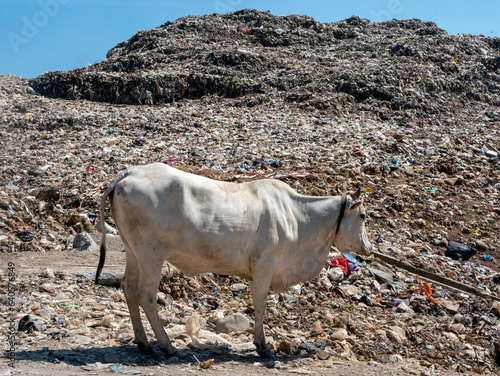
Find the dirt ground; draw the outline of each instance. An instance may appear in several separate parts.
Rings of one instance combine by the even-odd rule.
[[[158,363],[147,365],[138,364],[119,368],[125,371],[135,370],[144,375],[175,375],[214,374],[223,376],[242,375],[254,376],[261,375],[283,375],[292,374],[305,375],[374,376],[384,375],[389,376],[423,375],[420,366],[408,365],[397,367],[375,363],[368,363],[356,362],[352,363],[342,362],[332,363],[326,368],[321,364],[313,364],[300,368],[288,368],[285,362],[274,368],[266,368],[255,356],[233,356],[216,359],[211,369],[207,370],[201,370],[194,361],[182,362],[178,364]],[[40,355],[38,361],[18,361],[15,368],[8,368],[4,365],[0,366],[0,372],[4,375],[51,375],[55,376],[70,375],[110,375],[111,365],[105,365],[106,369],[100,369],[94,364],[83,364],[76,365],[65,363],[55,364],[41,360],[44,355]],[[431,374],[446,376],[463,375],[462,373],[437,371]],[[121,352],[123,357],[128,359],[135,356],[133,350],[125,350]]]
[[[208,355],[188,351],[185,359],[179,361],[167,359],[159,352],[152,356],[140,354],[135,345],[104,347],[84,347],[72,349],[59,339],[46,339],[39,342],[30,342],[27,351],[16,352],[16,359],[13,367],[4,360],[0,366],[0,375],[109,375],[114,364],[120,364],[118,373],[137,371],[144,375],[188,375],[201,373],[223,375],[254,375],[269,374],[278,375],[293,374],[316,375],[368,376],[389,375],[421,375],[430,374],[448,376],[464,374],[440,370],[438,365],[425,366],[414,361],[393,364],[384,364],[373,361],[369,362],[347,362],[330,358],[326,361],[310,358],[302,358],[294,356],[279,356],[274,365],[259,358],[255,351],[229,352],[220,352]],[[62,253],[50,252],[37,253],[33,252],[2,254],[2,264],[15,263],[18,284],[50,268],[57,274],[62,273],[66,275],[95,271],[99,258],[99,252],[66,252]],[[112,272],[120,278],[125,268],[125,252],[119,236],[107,235],[107,257],[104,271]],[[210,369],[201,369],[198,362],[213,358],[214,362]],[[94,234],[94,240],[99,241]]]

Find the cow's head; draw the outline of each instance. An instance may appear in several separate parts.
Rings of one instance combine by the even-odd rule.
[[[359,189],[353,194],[346,197],[345,211],[342,218],[338,218],[341,220],[339,228],[334,240],[335,246],[341,251],[360,251],[366,254],[370,254],[372,247],[367,236],[365,226],[366,212],[363,206],[363,202],[360,198],[361,192],[361,188],[357,188]]]

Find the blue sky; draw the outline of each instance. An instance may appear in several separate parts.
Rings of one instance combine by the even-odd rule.
[[[423,0],[340,0],[310,1],[298,0],[277,1],[221,0],[61,0],[0,0],[0,73],[13,74],[24,77],[32,78],[46,71],[75,69],[103,60],[107,51],[120,42],[129,39],[137,30],[153,28],[163,23],[183,16],[216,13],[225,13],[246,8],[270,11],[276,15],[299,14],[308,15],[322,22],[335,22],[355,15],[375,21],[416,18],[435,22],[450,34],[466,33],[500,37],[500,0],[479,1]]]

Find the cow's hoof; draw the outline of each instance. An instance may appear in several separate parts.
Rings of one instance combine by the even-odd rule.
[[[136,342],[139,352],[145,354],[151,354],[154,352],[152,346],[148,343],[150,342],[144,343],[140,342]]]
[[[264,359],[273,360],[277,359],[276,358],[276,353],[275,353],[272,351],[266,346],[265,348],[257,349],[257,352],[260,357]]]
[[[182,355],[183,353],[173,346],[171,346],[167,348],[161,348],[162,351],[167,358],[177,357],[177,358],[181,359],[185,358],[185,353],[183,357]]]

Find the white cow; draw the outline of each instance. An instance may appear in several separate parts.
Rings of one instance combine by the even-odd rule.
[[[156,335],[160,349],[169,357],[178,352],[171,343],[160,321],[156,305],[162,267],[165,259],[189,277],[206,272],[239,276],[248,280],[255,310],[255,332],[254,341],[258,354],[263,357],[275,357],[266,345],[263,324],[266,302],[269,289],[280,292],[295,284],[312,279],[321,272],[333,243],[341,251],[353,250],[368,253],[372,250],[364,228],[365,211],[359,198],[360,190],[351,196],[315,197],[300,195],[283,182],[275,180],[259,180],[240,184],[218,181],[184,172],[160,163],[128,168],[116,176],[102,196],[100,207],[100,217],[104,224],[104,209],[106,197],[110,198],[112,215],[126,250],[127,265],[122,282],[134,330],[135,341],[142,351],[152,351],[140,319],[139,303],[142,307]],[[96,275],[97,284],[105,259],[105,230],[102,234],[99,264]]]

